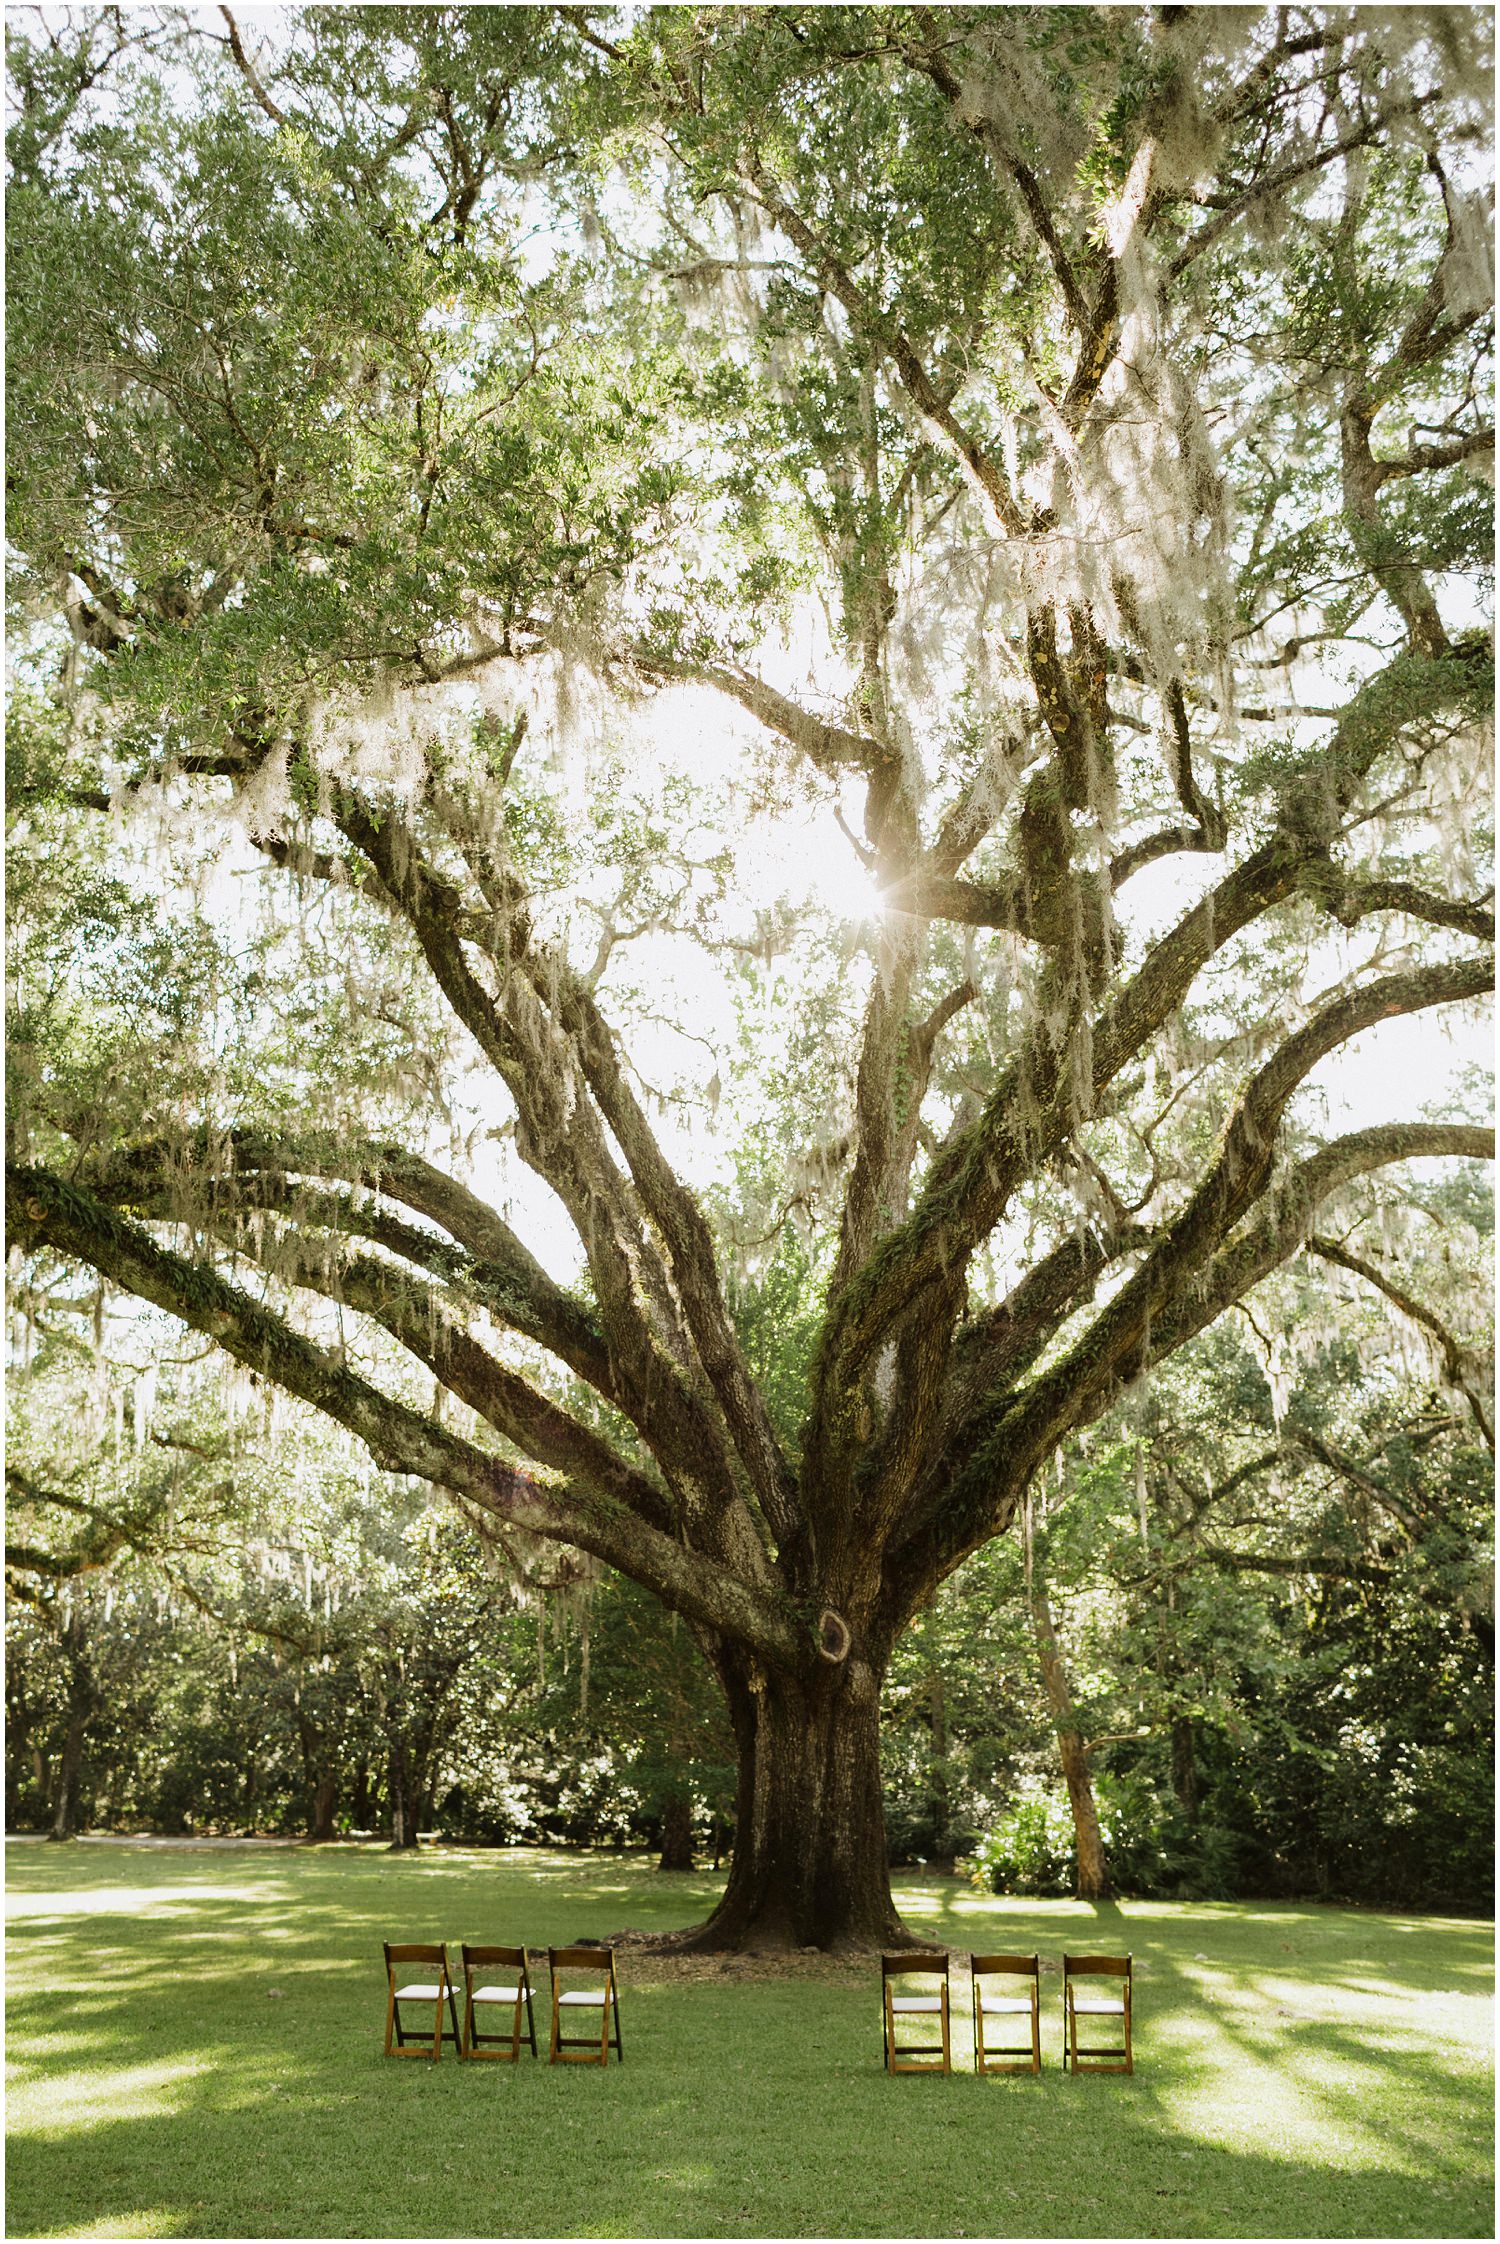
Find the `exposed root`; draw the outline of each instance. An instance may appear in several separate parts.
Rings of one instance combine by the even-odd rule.
[[[907,1930],[885,1942],[844,1939],[824,1947],[798,1944],[790,1935],[768,1927],[754,1928],[737,1943],[710,1922],[662,1933],[627,1927],[606,1936],[608,1944],[673,1978],[712,1978],[723,1975],[763,1978],[784,1977],[854,1977],[876,1968],[881,1952],[910,1951],[915,1956],[943,1957],[951,1952],[943,1943],[925,1940]]]

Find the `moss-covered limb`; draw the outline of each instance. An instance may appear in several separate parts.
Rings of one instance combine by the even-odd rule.
[[[631,666],[650,678],[708,685],[740,705],[824,772],[862,771],[870,775],[893,766],[893,749],[869,733],[854,732],[819,718],[751,672],[721,663],[692,663],[670,659],[643,646],[629,651]]]
[[[1274,1576],[1305,1576],[1376,1583],[1390,1582],[1394,1571],[1390,1566],[1350,1558],[1300,1554],[1295,1555],[1242,1552],[1199,1538],[1194,1543],[1194,1564],[1202,1561],[1226,1571],[1254,1572]]]
[[[785,192],[757,156],[743,158],[740,177],[747,192],[795,246],[824,287],[841,304],[861,338],[887,359],[936,441],[958,463],[989,520],[1002,536],[1023,535],[1028,519],[1015,498],[997,461],[955,414],[949,399],[933,380],[909,336],[878,311],[851,274],[786,197]]]
[[[1054,1333],[1091,1297],[1098,1280],[1111,1264],[1150,1241],[1146,1228],[1128,1224],[1106,1236],[1093,1232],[1063,1241],[1038,1263],[1005,1299],[958,1332],[950,1360],[940,1443],[927,1465],[906,1531],[917,1533],[992,1421],[998,1405],[1045,1348]]]
[[[487,1204],[423,1159],[397,1147],[322,1138],[273,1138],[260,1129],[222,1133],[199,1132],[183,1140],[152,1139],[83,1160],[78,1178],[105,1203],[170,1217],[185,1213],[222,1223],[255,1209],[278,1211],[328,1231],[368,1237],[465,1293],[500,1321],[543,1346],[610,1402],[620,1404],[605,1343],[590,1309],[551,1279]],[[447,1240],[406,1222],[379,1203],[395,1199],[443,1227]],[[350,1195],[319,1193],[307,1180],[327,1177],[353,1188]]]
[[[108,1559],[77,1559],[72,1553],[64,1559],[38,1546],[7,1540],[4,1545],[7,1590],[19,1589],[24,1596],[27,1591],[12,1577],[25,1577],[31,1582],[34,1596],[36,1583],[68,1580],[99,1565],[108,1563]]]
[[[1133,875],[1164,856],[1181,853],[1200,853],[1213,854],[1223,847],[1223,840],[1200,827],[1178,824],[1158,830],[1129,845],[1110,860],[1109,875],[1112,890],[1118,891]]]
[[[1175,1292],[1144,1316],[1139,1291],[1133,1298],[1133,1314],[1113,1317],[1120,1294],[1080,1345],[1031,1390],[994,1396],[987,1418],[977,1412],[970,1423],[973,1445],[928,1518],[891,1551],[885,1600],[893,1616],[914,1612],[970,1551],[1011,1524],[1024,1483],[1063,1433],[1093,1422],[1109,1406],[1121,1382],[1170,1357],[1302,1247],[1317,1209],[1330,1194],[1360,1175],[1410,1159],[1440,1157],[1494,1158],[1495,1132],[1468,1124],[1388,1124],[1346,1135],[1281,1174],[1248,1228],[1186,1272]],[[1101,1356],[1113,1351],[1113,1370],[1105,1374],[1087,1346],[1096,1337]]]
[[[452,1491],[509,1525],[589,1551],[638,1581],[687,1618],[735,1638],[784,1670],[805,1670],[816,1658],[809,1633],[777,1597],[747,1582],[725,1565],[693,1551],[611,1500],[551,1489],[381,1392],[215,1272],[186,1261],[73,1185],[36,1166],[6,1163],[9,1236],[27,1249],[44,1244],[83,1263],[212,1339],[235,1359],[333,1418],[358,1437],[383,1469],[417,1476]]]
[[[1052,269],[1069,323],[1083,337],[1092,323],[1091,309],[1082,281],[1044,198],[1036,174],[1003,140],[992,119],[963,100],[963,82],[948,60],[948,28],[933,8],[916,8],[911,17],[921,34],[920,40],[908,40],[902,50],[909,65],[927,76],[948,103],[960,128],[972,134],[985,150],[998,177],[1013,184]]]
[[[710,1228],[694,1193],[674,1174],[626,1078],[612,1032],[593,995],[579,977],[552,961],[545,976],[537,971],[538,996],[549,996],[558,1019],[574,1041],[588,1085],[627,1162],[636,1191],[667,1250],[677,1294],[696,1355],[757,1502],[778,1541],[795,1535],[802,1519],[795,1481],[747,1364],[728,1311]]]
[[[1060,806],[1070,811],[1084,811],[1096,804],[1106,753],[1107,720],[1104,697],[1107,666],[1091,625],[1080,612],[1073,615],[1074,647],[1066,656],[1060,648],[1055,614],[1050,607],[1037,606],[1027,616],[1026,660],[1039,711],[1055,746],[1053,783]]]
[[[1272,1181],[1276,1133],[1290,1099],[1311,1070],[1341,1044],[1385,1018],[1478,996],[1493,987],[1493,966],[1489,960],[1466,960],[1384,977],[1327,1003],[1252,1076],[1222,1135],[1219,1153],[1188,1201],[1139,1268],[1065,1357],[1030,1390],[1010,1433],[1032,1465],[1122,1378],[1132,1377],[1152,1356],[1151,1327],[1160,1308],[1183,1293]]]
[[[144,1525],[140,1518],[125,1521],[109,1511],[63,1490],[41,1484],[30,1474],[8,1461],[5,1470],[6,1487],[14,1500],[34,1509],[59,1509],[79,1517],[83,1524],[71,1548],[62,1551],[6,1540],[4,1561],[8,1569],[53,1581],[65,1580],[108,1566],[120,1552],[137,1541]]]
[[[1426,290],[1392,349],[1382,340],[1380,362],[1345,380],[1340,419],[1342,482],[1346,517],[1367,568],[1403,619],[1412,649],[1435,659],[1449,652],[1449,642],[1426,570],[1417,554],[1406,546],[1380,507],[1379,495],[1392,465],[1376,459],[1372,444],[1372,427],[1382,407],[1395,401],[1426,368],[1463,340],[1471,329],[1494,310],[1477,300],[1454,314],[1445,267],[1448,253],[1455,247],[1453,206],[1448,202],[1448,241],[1434,266]]]
[[[1371,448],[1370,431],[1377,405],[1360,383],[1346,402],[1341,421],[1345,510],[1362,559],[1405,623],[1411,647],[1433,659],[1446,652],[1449,644],[1435,596],[1419,563],[1395,551],[1392,532],[1382,516],[1378,496],[1382,479]]]
[[[1188,813],[1197,831],[1205,837],[1204,846],[1210,849],[1222,848],[1226,839],[1225,822],[1218,808],[1204,797],[1198,785],[1194,767],[1193,746],[1185,694],[1180,680],[1173,678],[1166,689],[1165,702],[1170,723],[1173,748],[1172,767],[1173,784],[1181,805]]]
[[[1015,1190],[1066,1134],[1075,1118],[1054,1050],[1039,1029],[1002,1075],[979,1118],[944,1144],[907,1222],[883,1241],[832,1309],[820,1354],[817,1382],[831,1392],[846,1384],[906,1314],[939,1313],[941,1301],[962,1301],[961,1274],[978,1242],[993,1228]],[[1176,1012],[1203,966],[1250,922],[1296,891],[1308,852],[1290,838],[1277,837],[1228,875],[1159,942],[1103,1014],[1093,1033],[1093,1088],[1095,1099]],[[1022,1082],[1029,1084],[1035,1115],[1025,1135],[1016,1132],[1014,1117]]]
[[[1319,1207],[1334,1192],[1361,1175],[1411,1159],[1455,1157],[1494,1159],[1496,1137],[1492,1128],[1460,1123],[1393,1123],[1346,1134],[1280,1175],[1251,1223],[1218,1251],[1196,1284],[1152,1322],[1151,1362],[1159,1361],[1185,1343],[1246,1294],[1304,1244]]]
[[[1325,873],[1321,868],[1308,888],[1342,924],[1349,925],[1374,912],[1395,912],[1428,924],[1449,928],[1492,944],[1496,936],[1494,892],[1472,899],[1452,899],[1408,881],[1346,877],[1330,866]]]
[[[612,1157],[572,1039],[550,1019],[547,1000],[568,984],[566,967],[525,951],[502,976],[498,997],[492,997],[463,951],[457,891],[427,868],[414,835],[394,814],[378,818],[350,790],[341,791],[333,810],[337,821],[401,902],[439,988],[512,1093],[518,1108],[517,1150],[561,1197],[586,1251],[606,1320],[611,1360],[635,1400],[633,1414],[656,1455],[671,1459],[674,1486],[693,1490],[696,1503],[721,1509],[737,1501],[735,1477],[721,1430],[695,1388],[691,1340],[683,1328],[681,1309],[635,1191]]]
[[[558,1356],[598,1391],[615,1401],[608,1352],[593,1311],[565,1288],[559,1286],[490,1205],[436,1165],[396,1144],[266,1139],[263,1133],[247,1131],[234,1136],[235,1159],[244,1167],[267,1165],[290,1173],[335,1176],[397,1200],[440,1226],[467,1256],[476,1281],[486,1287],[486,1306]]]
[[[944,920],[963,925],[1006,930],[1035,939],[1038,929],[1024,884],[1018,876],[1002,881],[983,882],[936,874],[920,869],[887,890],[881,898],[886,910],[927,920]]]
[[[380,1392],[211,1269],[175,1255],[91,1195],[40,1168],[7,1163],[8,1220],[11,1237],[26,1247],[44,1243],[90,1266],[128,1291],[171,1313],[216,1342],[230,1355],[355,1431],[383,1467],[447,1484],[452,1479],[488,1492],[517,1475]]]
[[[267,834],[256,834],[256,846],[273,864],[302,880],[316,880],[333,887],[347,886],[349,869],[347,861],[336,853],[317,850],[290,838]],[[378,878],[367,871],[359,887],[363,900],[379,905],[390,917],[404,918],[399,903]]]
[[[1436,1510],[1430,1503],[1413,1502],[1409,1488],[1395,1488],[1369,1469],[1369,1460],[1355,1459],[1324,1434],[1304,1425],[1294,1424],[1287,1428],[1287,1442],[1324,1467],[1336,1479],[1344,1480],[1387,1513],[1414,1544],[1438,1522]]]
[[[950,1351],[950,1321],[940,1316],[906,1325],[895,1344],[889,1380],[889,1397],[874,1437],[863,1445],[851,1478],[856,1505],[849,1522],[871,1579],[870,1596],[878,1594],[879,1567],[870,1565],[871,1553],[881,1553],[909,1513],[942,1418]]]
[[[1280,833],[1225,876],[1147,954],[1136,972],[1104,1010],[1093,1037],[1093,1086],[1096,1099],[1178,1011],[1204,967],[1235,937],[1276,905],[1298,892],[1313,851],[1294,837]]]
[[[1306,1240],[1306,1251],[1358,1276],[1389,1300],[1403,1315],[1433,1336],[1442,1352],[1446,1374],[1452,1388],[1465,1396],[1483,1437],[1492,1452],[1496,1449],[1493,1403],[1476,1378],[1472,1351],[1466,1351],[1446,1323],[1428,1306],[1417,1299],[1374,1264],[1333,1240],[1315,1235]]]
[[[998,731],[979,768],[958,793],[943,816],[924,861],[924,871],[936,880],[951,878],[993,830],[1030,754],[1030,730],[1024,727],[1014,734]]]
[[[372,1317],[500,1434],[536,1462],[566,1475],[568,1480],[623,1505],[666,1533],[677,1531],[673,1507],[665,1494],[593,1431],[499,1362],[467,1331],[448,1301],[402,1272],[366,1256],[351,1255],[332,1260],[317,1253],[279,1258],[279,1268],[295,1283]]]

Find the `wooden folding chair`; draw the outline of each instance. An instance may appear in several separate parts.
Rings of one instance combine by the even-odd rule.
[[[444,1944],[394,1944],[383,1944],[388,1980],[388,1999],[384,2054],[440,2060],[442,2042],[451,2041],[461,2056],[463,2052],[455,1996]],[[410,2033],[404,2028],[400,2010],[402,2002],[433,2005],[432,2032]],[[429,1966],[429,1977],[415,1978],[404,1967]],[[442,2025],[445,2001],[451,2018],[451,2032]]]
[[[579,1945],[548,1951],[552,1998],[550,2062],[607,2064],[611,2040],[618,2060],[623,2061],[613,1951],[607,1946]],[[601,2015],[598,2035],[565,2035],[562,2030],[562,2014],[597,2008]],[[563,1974],[586,1971],[592,1983],[587,1988],[563,1988]]]
[[[1036,1955],[971,1954],[975,2065],[976,2072],[1041,2072],[1039,1982],[1039,1959]],[[1009,2045],[987,2039],[986,2025],[998,2030],[998,2020],[1029,2018],[1029,2041],[1023,2044]],[[1026,1981],[1025,1992],[1004,1994],[981,1985],[982,1980],[992,1978]]]
[[[888,2072],[951,2072],[948,1956],[931,1959],[907,1953],[881,1956],[885,2066]],[[911,2043],[898,2045],[896,2030],[898,2020],[909,2018],[937,2018],[940,2026],[940,2042],[933,2044]],[[930,1992],[895,1994],[892,1980],[917,1975],[940,1978],[940,1987]]]
[[[517,2062],[521,2045],[523,2005],[532,2057],[538,2056],[532,1995],[525,1947],[462,1944],[462,1963],[465,1997],[462,2054],[468,2059]],[[511,2011],[510,2032],[482,2033],[477,2017],[508,2007]]]
[[[1131,2002],[1132,1984],[1132,1956],[1063,1955],[1063,1985],[1065,2038],[1064,2067],[1074,2073],[1087,2070],[1133,2073]],[[1119,2018],[1123,2026],[1123,2047],[1096,2046],[1080,2048],[1078,2041],[1078,2018]],[[1119,1979],[1122,1983],[1120,1994],[1076,1993],[1073,1981],[1080,1978]]]

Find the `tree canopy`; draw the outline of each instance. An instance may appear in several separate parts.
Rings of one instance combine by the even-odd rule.
[[[1319,1070],[1370,1029],[1474,1003],[1492,984],[1489,775],[1488,17],[1469,9],[583,8],[298,9],[260,43],[229,11],[40,11],[11,37],[9,523],[14,546],[9,1215],[34,1292],[80,1263],[342,1424],[386,1470],[441,1487],[484,1533],[569,1543],[622,1571],[693,1625],[724,1690],[741,1766],[734,1868],[711,1940],[891,1937],[876,1743],[880,1686],[900,1634],[964,1558],[1007,1530],[1047,1461],[1293,1257],[1365,1272],[1395,1314],[1424,1307],[1353,1235],[1430,1164],[1493,1151],[1478,1115],[1395,1080],[1382,1119],[1340,1132],[1319,1110]],[[1435,1311],[1455,1388],[1475,1385],[1472,1335]]]

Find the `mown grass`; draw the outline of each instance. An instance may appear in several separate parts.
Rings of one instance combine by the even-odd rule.
[[[206,1853],[95,1843],[10,1846],[8,2235],[268,2237],[837,2236],[1493,2236],[1490,1929],[1474,1923],[1294,1906],[1027,1903],[984,1899],[949,1879],[898,1880],[907,1921],[959,1948],[1130,1947],[1137,1961],[1135,2076],[1063,2077],[1057,1974],[1045,1978],[1044,2076],[973,2077],[966,1978],[955,1970],[957,2071],[950,2079],[889,2078],[881,2071],[878,1982],[867,1967],[774,1980],[731,1968],[688,1982],[633,1956],[622,1968],[623,2068],[427,2065],[384,2060],[381,1939],[524,1940],[533,1945],[694,1921],[712,1901],[713,1879],[659,1875],[642,1859],[536,1851],[431,1853],[415,1860],[350,1848]]]

